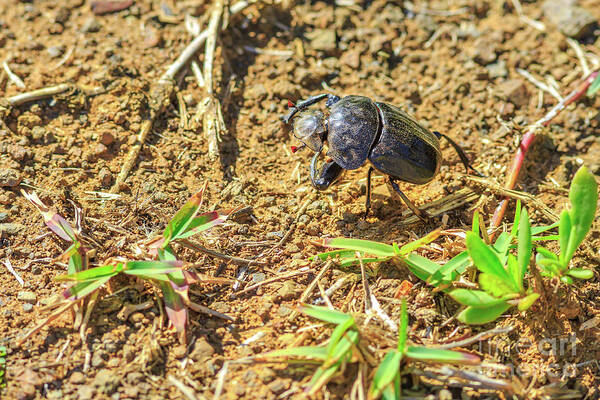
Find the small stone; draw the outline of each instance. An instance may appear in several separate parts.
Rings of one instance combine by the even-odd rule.
[[[100,157],[104,156],[107,154],[108,150],[107,146],[101,143],[97,143],[93,148],[92,150],[94,155]]]
[[[120,364],[120,359],[118,358],[110,358],[107,364],[107,367],[112,369],[117,368]]]
[[[80,400],[90,400],[95,398],[96,393],[96,389],[90,386],[86,385],[84,386],[80,386],[78,389],[77,394],[77,398]]]
[[[279,316],[283,318],[287,318],[293,311],[292,309],[286,306],[282,305],[283,306],[280,306],[277,312]]]
[[[276,301],[281,301],[290,300],[294,298],[296,294],[296,285],[293,281],[289,280],[285,281],[281,287],[277,292],[275,298]]]
[[[277,379],[269,385],[269,389],[275,394],[278,395],[282,393],[286,390],[287,390],[288,386],[287,382],[281,379]]]
[[[330,29],[316,29],[304,35],[310,40],[312,49],[326,52],[335,50],[337,47],[336,38],[336,34],[334,30]]]
[[[19,185],[21,181],[21,177],[18,171],[14,169],[6,168],[0,168],[0,187],[13,187]]]
[[[488,72],[488,75],[490,79],[499,78],[503,78],[507,76],[508,75],[508,71],[506,66],[506,62],[503,60],[499,60],[498,62],[487,65],[486,68]]]
[[[109,146],[115,142],[115,138],[113,134],[111,132],[107,131],[103,131],[100,135],[99,138],[100,142],[106,146]]]
[[[183,344],[176,346],[173,350],[173,354],[176,359],[180,359],[184,358],[187,354],[187,346]]]
[[[33,305],[28,303],[24,303],[22,307],[24,312],[31,312],[33,309]]]
[[[60,57],[65,51],[65,46],[61,45],[57,46],[53,46],[48,48],[47,51],[50,56],[54,58]]]
[[[127,374],[126,379],[127,383],[134,385],[142,381],[144,376],[141,372],[134,371]]]
[[[92,33],[100,31],[102,27],[102,26],[99,21],[95,18],[91,17],[86,20],[81,29],[82,33]]]
[[[244,99],[251,100],[257,102],[259,102],[266,99],[268,93],[264,85],[260,83],[259,83],[249,87],[245,92],[244,95]]]
[[[215,350],[210,344],[204,337],[199,337],[194,344],[193,350],[191,351],[190,356],[194,361],[198,361],[207,358],[211,357],[215,352]]]
[[[106,362],[101,353],[97,351],[96,353],[95,351],[92,357],[91,364],[94,368],[103,368],[106,363]]]
[[[265,384],[266,384],[273,381],[276,377],[276,376],[275,372],[270,368],[266,367],[265,368],[261,368],[259,372],[259,379]]]
[[[34,292],[28,291],[20,291],[17,296],[18,300],[23,301],[30,304],[35,304],[37,301],[37,296]]]
[[[133,312],[129,317],[129,321],[134,324],[142,322],[142,321],[144,318],[144,314],[140,312]]]
[[[592,14],[587,10],[576,5],[576,0],[548,0],[542,4],[543,13],[551,22],[559,28],[561,32],[567,36],[579,39],[591,34],[593,29],[596,24],[596,20]]]
[[[8,213],[4,212],[0,212],[0,221],[6,220],[5,219],[8,217]]]
[[[266,278],[266,274],[262,272],[256,272],[258,273],[253,273],[251,276],[251,280],[253,284],[261,282],[265,280]]]
[[[74,371],[70,378],[70,382],[74,384],[81,384],[85,382],[85,377],[83,373],[78,371]]]
[[[496,46],[494,42],[488,39],[480,38],[475,41],[473,57],[474,61],[482,65],[486,65],[491,63],[495,61],[497,57],[496,50]]]
[[[112,172],[106,167],[103,167],[98,174],[98,177],[100,181],[103,186],[110,186],[112,182],[113,176]]]
[[[360,49],[352,49],[345,52],[344,52],[340,58],[340,63],[349,66],[350,68],[357,69],[360,67]]]
[[[524,81],[519,79],[511,79],[499,84],[496,88],[496,93],[502,98],[513,103],[516,107],[522,107],[528,104],[529,100],[529,94],[526,86]]]
[[[227,313],[230,311],[230,306],[226,303],[221,301],[217,301],[217,302],[212,303],[211,308],[216,311],[222,313],[226,314]]]
[[[117,375],[114,371],[106,369],[101,369],[97,374],[93,382],[93,386],[97,388],[99,392],[104,394],[109,395],[115,392],[119,385],[121,377]]]

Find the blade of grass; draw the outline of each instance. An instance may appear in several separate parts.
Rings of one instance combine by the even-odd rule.
[[[394,247],[390,245],[372,241],[358,239],[344,238],[332,238],[330,239],[324,239],[314,242],[314,243],[324,247],[328,247],[353,250],[382,257],[391,257],[395,256]]]
[[[164,240],[163,247],[169,244],[169,242],[183,233],[192,222],[192,221],[196,216],[202,203],[204,191],[205,191],[208,183],[205,183],[204,187],[190,198],[184,205],[175,215],[168,224],[163,234]]]
[[[507,272],[496,255],[477,235],[472,232],[467,232],[466,238],[466,242],[469,253],[475,265],[480,271],[497,277],[504,281],[510,282],[512,285],[512,281]]]
[[[396,377],[399,373],[400,365],[403,355],[403,353],[393,350],[388,352],[379,365],[373,377],[372,384],[369,391],[369,398],[379,398],[385,388],[392,384]]]
[[[481,359],[475,355],[463,352],[430,348],[415,346],[408,346],[404,355],[408,358],[421,361],[432,362],[475,365],[480,363]]]
[[[518,234],[517,256],[518,270],[513,272],[513,279],[520,292],[524,291],[523,280],[528,268],[532,253],[531,227],[527,211],[524,207],[520,219]]]
[[[307,315],[312,317],[335,325],[339,325],[345,323],[349,320],[353,320],[353,318],[349,315],[339,311],[329,309],[325,307],[304,304],[299,307],[299,311]]]

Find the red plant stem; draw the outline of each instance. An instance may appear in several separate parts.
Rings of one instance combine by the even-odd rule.
[[[529,128],[523,136],[518,148],[509,174],[505,186],[506,189],[513,189],[517,181],[518,175],[524,162],[526,154],[535,137],[535,132],[539,126],[548,126],[551,121],[555,117],[570,104],[584,96],[588,88],[598,75],[600,71],[594,71],[587,76],[572,92],[555,106],[542,118]],[[500,203],[496,209],[491,224],[492,229],[500,226],[508,205],[508,197],[505,197]],[[492,233],[491,238],[495,235]]]

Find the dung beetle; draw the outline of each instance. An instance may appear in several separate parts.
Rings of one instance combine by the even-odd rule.
[[[388,175],[388,183],[412,211],[424,221],[428,216],[426,212],[417,208],[399,188],[396,181],[403,181],[415,184],[424,184],[432,180],[439,170],[442,158],[439,143],[439,138],[444,137],[456,151],[467,171],[471,170],[481,176],[469,163],[467,156],[460,146],[447,136],[438,132],[430,132],[404,111],[390,104],[375,101],[363,96],[350,95],[342,98],[329,94],[320,94],[294,104],[288,100],[289,112],[281,118],[287,125],[298,112],[293,122],[293,135],[303,143],[300,147],[293,147],[292,152],[307,146],[315,152],[310,164],[310,178],[313,186],[319,190],[325,190],[339,178],[343,171],[357,169],[369,161],[370,165],[367,175],[367,187],[365,219],[369,213],[371,197],[371,176],[374,169]],[[329,149],[327,155],[332,159],[319,169],[316,164],[326,141]],[[326,107],[330,110],[328,118],[321,110],[307,109],[311,105],[326,99]]]

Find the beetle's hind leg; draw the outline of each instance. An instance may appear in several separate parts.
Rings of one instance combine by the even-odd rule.
[[[392,188],[400,197],[413,213],[423,221],[428,222],[430,218],[429,214],[425,211],[418,208],[400,189],[396,182],[390,177],[388,182]]]
[[[371,205],[371,178],[374,168],[370,166],[367,175],[366,196],[365,208],[364,218],[365,220],[368,216],[370,211]]]
[[[454,141],[446,135],[439,132],[433,132],[439,137],[444,137],[451,145],[455,150],[459,156],[462,162],[465,167],[467,173],[469,173],[469,170],[473,171],[475,175],[482,177],[485,176],[471,166],[467,156],[463,149]]]

